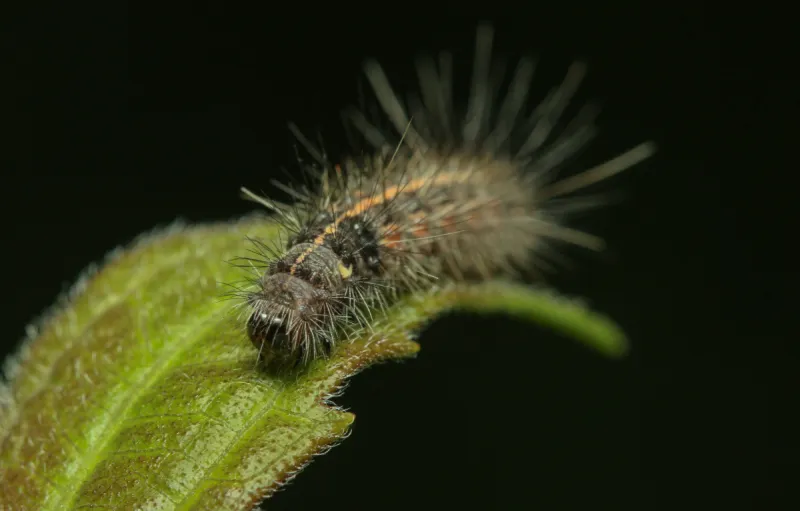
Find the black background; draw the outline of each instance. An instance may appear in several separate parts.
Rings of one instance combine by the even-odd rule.
[[[788,245],[793,232],[786,224],[793,170],[778,151],[792,133],[780,118],[794,103],[789,54],[790,31],[752,5],[749,12],[721,11],[701,3],[635,10],[621,4],[538,6],[487,3],[482,10],[457,3],[333,5],[330,13],[313,4],[238,4],[214,1],[155,7],[100,4],[35,9],[7,19],[3,46],[12,60],[3,64],[4,97],[3,176],[5,282],[3,352],[11,351],[31,320],[88,264],[143,231],[181,217],[193,222],[228,219],[253,209],[237,195],[239,185],[272,193],[268,178],[280,176],[279,167],[295,168],[287,121],[295,121],[307,132],[321,132],[332,155],[347,149],[338,118],[340,108],[356,101],[360,64],[366,56],[380,59],[401,91],[413,86],[412,58],[419,52],[453,49],[462,68],[470,62],[478,19],[494,21],[496,52],[513,57],[532,52],[543,59],[536,86],[556,84],[572,58],[585,58],[591,66],[583,94],[603,101],[602,136],[592,153],[601,158],[650,138],[659,143],[658,157],[607,187],[624,199],[579,224],[606,237],[612,249],[600,255],[576,253],[574,268],[551,279],[563,292],[582,296],[623,325],[635,345],[626,361],[609,361],[565,338],[503,318],[447,317],[422,335],[423,352],[413,361],[376,367],[356,377],[338,402],[358,415],[351,437],[309,467],[269,502],[272,509],[311,509],[326,504],[349,509],[566,509],[777,508],[786,470],[796,459],[779,438],[792,401],[778,398],[796,364],[782,340],[792,317]]]

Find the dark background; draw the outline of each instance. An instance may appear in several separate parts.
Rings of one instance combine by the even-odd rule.
[[[416,360],[374,368],[356,377],[338,402],[358,415],[351,438],[314,463],[269,502],[272,509],[312,509],[325,503],[352,509],[670,509],[777,508],[787,469],[796,462],[780,435],[794,401],[779,397],[796,365],[783,341],[794,311],[785,295],[795,274],[787,271],[793,229],[785,227],[794,171],[778,151],[792,133],[780,118],[795,102],[789,54],[790,30],[752,5],[749,12],[720,11],[700,3],[666,9],[632,9],[615,2],[589,8],[578,3],[538,7],[486,3],[484,12],[453,1],[439,12],[428,5],[377,3],[325,12],[313,4],[258,7],[214,1],[156,7],[100,4],[29,10],[7,19],[3,45],[11,60],[3,63],[4,100],[3,195],[5,281],[3,353],[11,351],[31,320],[92,261],[141,232],[179,217],[192,221],[226,220],[253,209],[238,197],[239,185],[274,193],[267,180],[295,166],[287,122],[295,121],[308,133],[321,132],[331,155],[347,151],[338,110],[356,100],[361,60],[377,56],[400,91],[413,87],[412,57],[422,51],[454,50],[461,70],[471,62],[476,22],[488,18],[496,26],[495,51],[513,58],[531,52],[543,58],[536,84],[544,88],[557,83],[572,58],[586,58],[591,70],[582,92],[605,105],[595,152],[600,158],[652,138],[661,149],[654,161],[620,177],[608,188],[624,200],[578,224],[606,237],[612,249],[600,255],[576,253],[574,268],[551,279],[562,292],[581,296],[619,322],[633,339],[633,353],[624,361],[610,361],[550,332],[502,318],[448,317],[431,326],[421,338],[423,350]]]

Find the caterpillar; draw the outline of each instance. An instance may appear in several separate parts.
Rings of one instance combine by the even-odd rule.
[[[614,175],[651,156],[655,148],[652,142],[644,142],[608,161],[561,180],[554,175],[595,136],[592,107],[581,110],[557,138],[551,136],[586,72],[582,63],[572,65],[562,83],[526,115],[525,111],[535,65],[531,58],[520,59],[501,101],[495,100],[502,88],[491,59],[493,28],[482,24],[477,31],[471,84],[463,122],[458,123],[453,104],[452,56],[444,52],[437,61],[428,55],[417,60],[420,93],[403,105],[379,63],[369,59],[363,68],[383,117],[371,120],[362,108],[345,110],[345,124],[360,134],[372,150],[334,165],[292,124],[289,129],[317,162],[304,168],[317,185],[295,187],[274,183],[294,199],[294,204],[281,203],[242,189],[243,195],[270,210],[288,234],[287,244],[275,247],[254,239],[257,272],[241,295],[247,311],[247,333],[261,356],[303,363],[330,355],[343,328],[370,325],[371,310],[385,307],[401,294],[434,287],[440,282],[517,276],[520,269],[536,267],[546,259],[550,245],[556,241],[600,250],[604,242],[591,234],[567,227],[562,221],[570,206],[561,198]],[[378,128],[382,118],[390,129]]]

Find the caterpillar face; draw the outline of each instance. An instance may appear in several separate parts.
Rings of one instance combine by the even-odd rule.
[[[304,359],[320,355],[317,350],[324,351],[328,350],[330,337],[326,327],[345,305],[340,298],[345,292],[346,281],[352,274],[352,270],[344,264],[337,254],[326,246],[312,243],[297,243],[289,248],[281,258],[271,263],[259,283],[258,288],[249,298],[252,311],[248,320],[248,333],[253,344],[261,350],[266,346],[278,350],[287,351]]]
[[[277,274],[266,278],[259,292],[253,294],[251,298],[252,311],[247,324],[248,334],[253,344],[260,352],[266,347],[273,350],[288,352],[301,358],[305,358],[316,354],[307,353],[305,348],[310,345],[308,339],[312,336],[318,337],[316,331],[320,326],[315,318],[324,316],[330,293],[316,288],[305,280],[286,274]],[[329,343],[317,342],[313,345],[325,349]]]

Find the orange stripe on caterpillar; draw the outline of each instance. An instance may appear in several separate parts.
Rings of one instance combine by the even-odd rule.
[[[375,207],[380,206],[404,193],[414,193],[425,187],[449,185],[460,180],[464,180],[464,174],[459,172],[442,172],[431,179],[419,178],[410,181],[404,185],[394,185],[386,189],[382,194],[362,199],[352,207],[340,215],[323,230],[313,241],[313,246],[308,247],[303,253],[299,255],[289,270],[290,275],[295,275],[298,267],[318,247],[323,245],[327,237],[336,233],[338,225],[346,219],[365,214]]]

